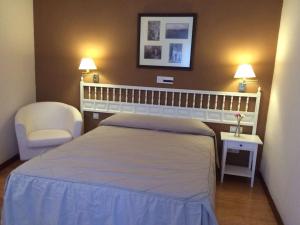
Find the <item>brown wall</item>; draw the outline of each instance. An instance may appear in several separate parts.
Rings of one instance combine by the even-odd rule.
[[[268,107],[274,64],[282,3],[283,0],[163,0],[52,0],[34,0],[36,67],[37,101],[52,100],[65,102],[79,107],[79,88],[80,72],[78,68],[81,56],[92,56],[100,68],[101,76],[101,82],[105,83],[152,86],[160,86],[155,83],[156,75],[166,75],[175,77],[174,88],[236,91],[238,82],[232,78],[239,63],[252,63],[258,80],[248,84],[248,91],[255,92],[258,86],[262,86],[262,97],[258,128],[258,134],[264,138],[265,124]],[[160,70],[156,69],[141,69],[136,67],[137,29],[137,13],[186,13],[193,12],[198,14],[194,48],[193,71]],[[92,120],[86,124],[94,124]]]

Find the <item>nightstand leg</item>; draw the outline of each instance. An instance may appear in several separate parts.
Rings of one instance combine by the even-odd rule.
[[[227,142],[224,142],[223,149],[222,159],[221,172],[221,183],[223,183],[224,174],[225,170],[226,161],[227,153],[227,145],[225,143]]]
[[[252,153],[253,154],[252,165],[252,172],[251,183],[251,187],[253,187],[255,174],[256,165],[257,151],[257,150]]]
[[[252,162],[253,158],[253,152],[251,151],[250,150],[249,155],[248,168],[251,169]]]

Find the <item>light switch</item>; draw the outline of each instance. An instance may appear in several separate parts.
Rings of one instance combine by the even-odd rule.
[[[93,119],[95,120],[99,120],[99,113],[93,113]]]
[[[157,79],[157,83],[169,84],[173,84],[174,82],[174,77],[163,76],[159,76],[158,74]]]
[[[230,133],[235,133],[236,131],[236,126],[230,126]],[[243,127],[240,127],[240,133],[243,133]]]

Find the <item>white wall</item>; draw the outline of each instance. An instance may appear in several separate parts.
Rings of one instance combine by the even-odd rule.
[[[283,220],[286,225],[295,225],[300,224],[300,0],[284,0],[277,52],[275,71],[274,75],[268,117],[261,171],[275,203]]]
[[[35,101],[35,80],[34,57],[34,44],[33,21],[33,0],[0,0],[0,164],[13,156],[18,152],[17,147],[14,130],[14,116],[18,108],[21,106]]]

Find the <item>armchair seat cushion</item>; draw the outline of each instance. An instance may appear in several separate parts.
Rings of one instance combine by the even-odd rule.
[[[67,130],[53,129],[47,129],[43,130],[39,130],[31,132],[27,135],[28,147],[36,148],[43,147],[57,146],[65,143],[71,140],[72,140],[72,135]]]

